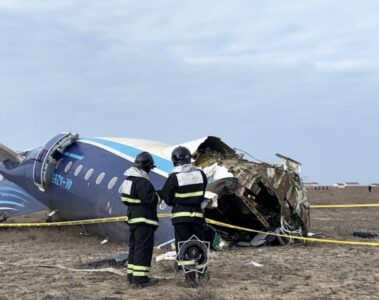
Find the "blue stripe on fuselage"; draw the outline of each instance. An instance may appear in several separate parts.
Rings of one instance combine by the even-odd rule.
[[[0,200],[0,204],[7,204],[14,205],[22,207],[26,207],[25,206],[19,203],[14,201],[4,200]]]
[[[140,153],[145,150],[140,149],[130,146],[115,142],[98,138],[86,138],[83,140],[87,140],[99,143],[119,151],[129,156],[134,158]],[[156,155],[152,154],[155,164],[157,168],[167,173],[171,172],[173,168],[172,162],[169,160],[160,157]]]
[[[32,196],[24,192],[18,188],[7,186],[0,186],[0,194],[3,190],[6,191],[14,191],[23,195],[27,197],[31,198]],[[28,200],[24,199],[25,201],[29,202]]]
[[[4,207],[0,207],[0,211],[3,210],[9,210],[16,211],[18,210],[14,208]]]
[[[79,160],[83,160],[84,158],[83,156],[73,153],[67,151],[63,153],[65,156],[71,157]]]
[[[4,193],[4,192],[0,190],[0,198],[6,196],[4,197],[9,197],[18,199],[25,202],[30,202],[26,199],[25,199],[14,193]]]

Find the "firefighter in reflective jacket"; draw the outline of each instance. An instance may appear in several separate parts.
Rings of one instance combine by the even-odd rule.
[[[129,283],[141,288],[156,284],[158,280],[148,276],[152,259],[154,240],[154,233],[158,226],[157,207],[158,197],[152,184],[149,180],[148,173],[155,167],[153,159],[150,153],[146,152],[142,152],[136,158],[132,167],[125,171],[126,178],[123,184],[121,196],[122,202],[128,206],[129,242],[129,252],[127,272],[127,278]]]
[[[161,197],[172,209],[171,219],[175,232],[175,237],[176,249],[178,252],[178,242],[185,241],[194,235],[201,240],[205,240],[205,219],[201,208],[201,204],[204,200],[204,196],[207,183],[207,178],[203,171],[195,167],[191,163],[192,156],[190,152],[187,148],[179,146],[172,153],[172,159],[174,166],[172,173],[170,174],[161,191],[158,191]],[[184,285],[188,287],[195,287],[199,284],[196,278],[196,272],[190,272],[185,275],[185,280]],[[208,274],[201,274],[198,279],[208,278]],[[178,261],[178,266],[182,263]]]

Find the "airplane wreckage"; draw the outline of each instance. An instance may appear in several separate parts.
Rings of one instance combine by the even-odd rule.
[[[126,216],[127,208],[119,199],[125,170],[130,167],[136,155],[142,151],[149,151],[153,156],[157,167],[150,173],[150,178],[156,189],[160,189],[172,168],[170,159],[172,150],[178,145],[172,146],[158,142],[134,139],[114,138],[81,138],[76,134],[62,133],[49,140],[44,146],[28,151],[16,152],[0,144],[0,174],[5,177],[0,182],[0,221],[16,215],[49,208],[56,220],[75,220]],[[306,236],[309,228],[309,204],[307,200],[306,192],[299,174],[301,164],[287,157],[276,154],[283,162],[275,164],[248,160],[243,154],[232,148],[216,137],[205,137],[195,141],[179,144],[190,149],[193,155],[193,164],[203,169],[209,180],[206,197],[210,200],[204,211],[206,218],[242,227],[265,231]],[[290,239],[273,237],[217,225],[209,225],[210,241],[214,249],[219,249],[226,245],[238,244],[255,246],[272,243],[283,244],[289,243]],[[94,232],[110,240],[127,241],[128,227],[124,222],[84,225],[88,231]],[[164,244],[173,239],[173,230],[169,216],[161,219],[156,235],[156,245]],[[171,209],[162,202],[159,206],[158,213],[168,215]]]

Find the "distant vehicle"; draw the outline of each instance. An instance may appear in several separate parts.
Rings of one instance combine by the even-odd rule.
[[[156,189],[160,189],[173,167],[170,159],[172,150],[178,145],[168,145],[163,143],[144,140],[120,138],[79,138],[78,134],[62,133],[49,140],[44,146],[28,151],[16,152],[0,144],[0,173],[6,178],[0,181],[0,213],[4,220],[16,214],[25,213],[48,208],[61,220],[75,220],[122,216],[127,215],[127,207],[120,201],[120,192],[124,178],[124,171],[130,167],[136,155],[142,151],[149,151],[153,156],[157,167],[150,173],[150,178]],[[309,206],[303,184],[299,176],[299,163],[285,156],[277,155],[284,161],[280,164],[259,163],[250,161],[216,137],[209,136],[194,141],[180,144],[192,150],[194,164],[203,169],[209,178],[208,195],[212,200],[205,210],[206,217],[235,225],[258,229],[279,229],[283,232],[290,232],[306,235],[308,230],[309,216]],[[128,236],[128,227],[123,221],[103,224],[86,225],[87,229],[111,240],[126,241]],[[156,235],[156,243],[159,244],[174,239],[170,217],[162,217]],[[250,239],[255,236],[238,230],[213,227],[224,236],[237,236]],[[169,213],[171,209],[162,202],[158,209],[158,213]]]

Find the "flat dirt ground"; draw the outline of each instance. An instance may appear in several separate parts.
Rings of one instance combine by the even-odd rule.
[[[177,288],[177,282],[183,279],[182,273],[175,274],[169,262],[153,263],[152,276],[167,278],[158,285],[140,290],[129,287],[124,276],[105,272],[83,272],[72,269],[82,269],[85,263],[93,259],[102,258],[126,251],[126,245],[110,244],[101,245],[99,237],[83,235],[79,227],[67,228],[23,229],[0,229],[0,299],[183,299],[353,299],[379,299],[379,247],[341,245],[317,243],[306,244],[302,243],[283,247],[237,248],[222,252],[212,252],[213,259],[209,267],[211,279],[207,286],[196,289]],[[315,209],[311,211],[311,232],[322,232],[323,237],[348,240],[379,241],[379,239],[360,239],[352,236],[353,231],[367,231],[379,233],[379,207],[371,208]],[[379,187],[374,198],[374,193],[370,193],[370,199],[366,198],[369,192],[352,194],[344,192],[350,199],[337,198],[338,191],[311,191],[309,194],[312,204],[342,202],[359,203],[374,202],[379,203]],[[18,218],[20,221],[41,220],[44,214]],[[259,263],[262,267],[253,266],[252,261]]]

